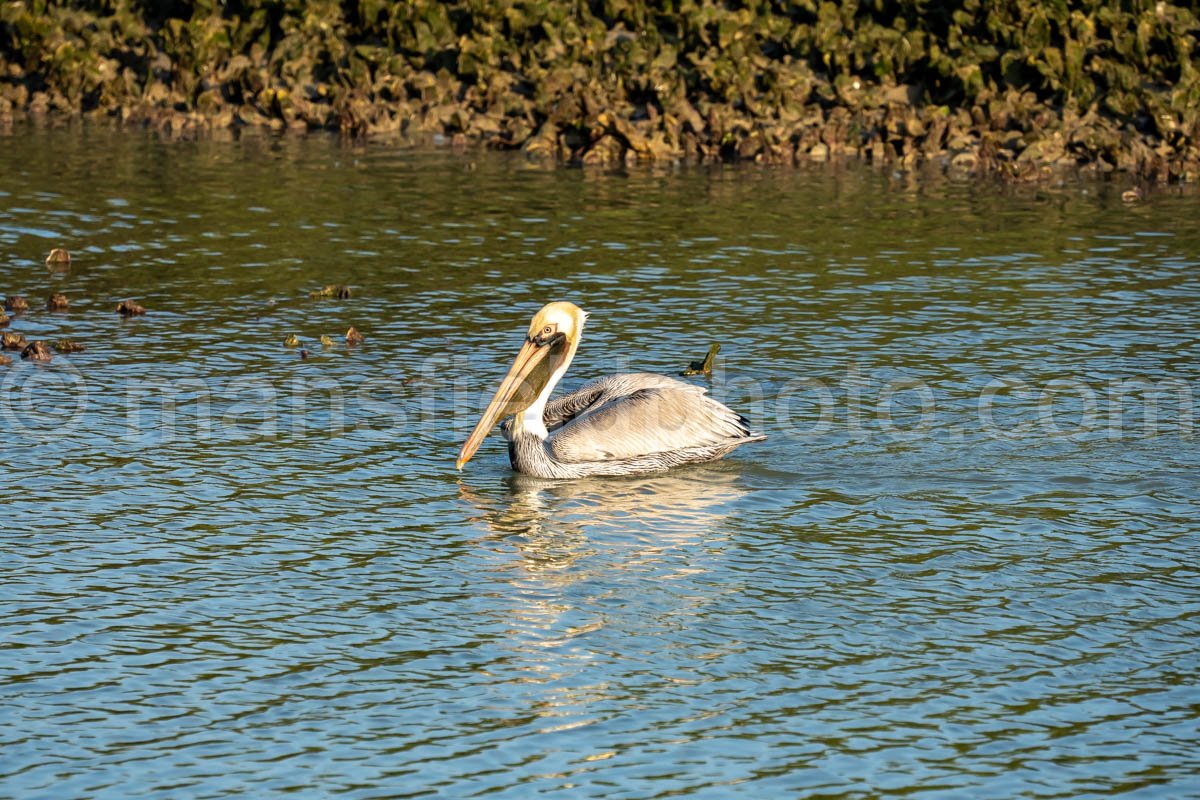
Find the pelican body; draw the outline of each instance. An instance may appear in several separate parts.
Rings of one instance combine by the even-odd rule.
[[[704,388],[661,375],[646,373],[620,374],[601,378],[551,402],[549,398],[575,356],[587,314],[570,302],[552,302],[535,314],[517,358],[458,455],[457,466],[460,471],[500,419],[512,416],[503,426],[513,470],[536,477],[557,479],[604,475],[636,475],[657,472],[679,465],[717,460],[744,443],[766,439],[750,430],[748,420],[705,394]]]

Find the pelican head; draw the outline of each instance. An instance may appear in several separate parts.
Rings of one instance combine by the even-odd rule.
[[[460,450],[456,464],[459,471],[470,460],[492,428],[502,419],[515,414],[520,425],[525,412],[533,408],[537,415],[530,426],[544,429],[542,413],[550,393],[569,365],[576,351],[587,314],[569,301],[550,302],[534,315],[524,342],[514,362],[476,426]]]

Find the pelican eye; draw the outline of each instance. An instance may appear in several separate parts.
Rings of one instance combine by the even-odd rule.
[[[547,324],[540,330],[536,336],[531,336],[529,340],[540,346],[548,344],[558,336],[557,331],[557,326],[553,324]]]

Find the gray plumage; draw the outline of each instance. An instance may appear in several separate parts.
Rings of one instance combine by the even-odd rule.
[[[573,478],[597,475],[637,475],[661,471],[678,465],[711,461],[722,457],[740,445],[767,438],[752,432],[746,419],[710,397],[702,387],[648,372],[607,376],[547,404],[542,418],[549,434],[546,439],[507,420],[501,428],[509,442],[510,460],[515,471],[543,478]]]

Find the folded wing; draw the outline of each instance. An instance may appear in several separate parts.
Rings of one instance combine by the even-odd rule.
[[[556,459],[566,462],[607,461],[635,458],[647,455],[729,443],[752,436],[746,419],[706,395],[704,388],[660,375],[638,373],[610,376],[588,384],[576,392],[548,405],[545,416],[547,427],[551,432],[546,444]]]

